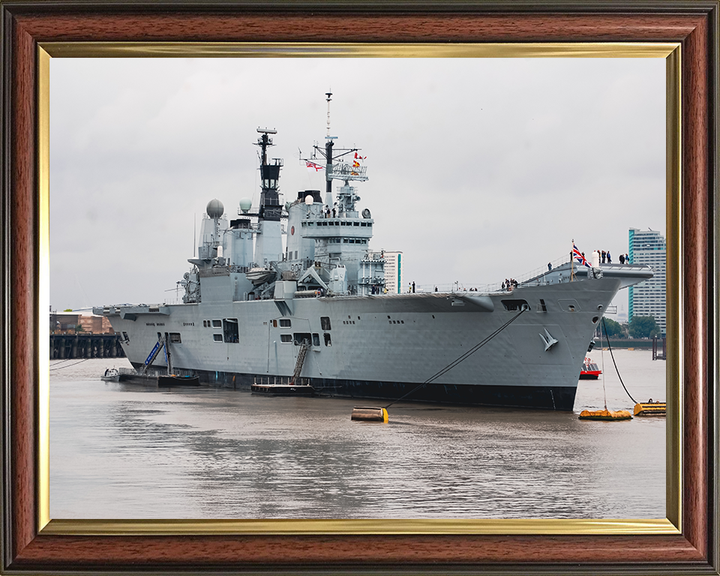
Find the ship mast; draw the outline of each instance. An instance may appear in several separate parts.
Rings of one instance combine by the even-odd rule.
[[[258,223],[255,246],[254,261],[261,266],[269,266],[271,262],[279,262],[282,258],[282,239],[281,218],[283,218],[283,208],[280,202],[279,191],[279,179],[283,161],[278,158],[268,159],[268,148],[274,144],[270,135],[277,133],[275,129],[260,128],[256,129],[261,135],[255,144],[261,148],[260,159],[261,189],[260,204],[258,214]]]
[[[330,107],[330,103],[332,99],[332,92],[325,93],[327,102],[326,141],[324,148],[316,144],[313,146],[314,150],[311,158],[305,160],[309,162],[314,161],[319,153],[325,159],[326,181],[326,205],[333,206],[332,185],[333,180],[343,180],[347,188],[349,181],[367,181],[366,170],[366,166],[360,166],[357,160],[353,163],[339,160],[349,154],[356,153],[360,150],[359,148],[343,148],[334,150],[334,141],[338,138],[335,136],[331,136]],[[360,158],[356,154],[355,158]]]
[[[258,128],[257,132],[263,135],[258,140],[256,144],[261,148],[261,163],[260,167],[261,177],[261,193],[259,213],[261,219],[273,221],[279,221],[282,214],[282,208],[279,201],[279,182],[280,170],[283,164],[282,160],[278,159],[273,159],[272,163],[268,163],[267,152],[268,147],[273,146],[273,142],[269,135],[278,133],[277,131],[265,128]]]
[[[331,92],[326,93],[327,109],[327,128],[325,149],[326,165],[326,203],[328,206],[332,206],[332,177],[333,153],[332,151],[334,143],[333,141],[335,137],[331,136],[330,129],[330,105],[332,94]]]

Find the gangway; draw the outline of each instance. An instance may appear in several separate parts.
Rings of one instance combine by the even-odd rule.
[[[142,375],[144,375],[149,367],[154,362],[158,355],[165,345],[164,338],[160,337],[151,351],[149,355],[145,361],[142,369],[140,373]]]
[[[311,346],[309,342],[306,338],[300,346],[300,348],[296,362],[296,364],[293,375],[290,385],[294,385],[298,379],[300,375],[306,356],[307,352]]]

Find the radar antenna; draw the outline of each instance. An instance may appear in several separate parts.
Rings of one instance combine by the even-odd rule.
[[[326,138],[330,138],[330,105],[332,94],[331,90],[330,91],[326,93],[327,109],[327,131]]]
[[[323,148],[314,143],[311,158],[303,158],[312,167],[320,167],[314,162],[318,155],[325,159],[326,197],[326,203],[329,207],[333,204],[332,195],[332,180],[339,180],[344,181],[347,187],[349,181],[367,181],[366,166],[359,163],[366,158],[359,155],[359,147],[334,149],[336,136],[330,136],[330,104],[333,93],[329,90],[326,94],[327,110],[327,134],[325,138],[326,142]],[[354,154],[350,162],[344,157]]]

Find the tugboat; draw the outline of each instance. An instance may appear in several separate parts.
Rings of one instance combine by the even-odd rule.
[[[140,371],[149,352],[162,338],[171,344],[173,363],[180,371],[198,375],[203,382],[249,390],[263,382],[282,381],[305,393],[311,390],[298,386],[299,377],[314,389],[339,397],[414,401],[463,405],[486,405],[571,411],[586,350],[609,303],[620,289],[653,277],[650,267],[637,265],[592,265],[570,257],[562,264],[507,289],[499,283],[486,291],[402,293],[386,280],[386,252],[369,249],[375,223],[368,208],[360,209],[356,184],[369,180],[361,148],[340,148],[330,130],[331,93],[327,93],[328,119],[324,146],[314,145],[311,156],[302,160],[325,178],[325,190],[300,190],[289,202],[282,202],[278,184],[284,160],[267,156],[277,130],[258,127],[260,199],[256,208],[250,200],[240,199],[237,217],[227,220],[223,204],[217,198],[208,202],[198,244],[198,257],[188,260],[192,267],[177,284],[185,290],[181,304],[117,305],[94,308],[94,312],[108,318],[118,335],[128,360]],[[451,181],[444,196],[447,211],[454,210]],[[407,190],[386,190],[410,200]],[[443,236],[440,223],[431,233]]]
[[[589,357],[585,357],[580,374],[579,379],[598,379],[602,372],[597,365]]]

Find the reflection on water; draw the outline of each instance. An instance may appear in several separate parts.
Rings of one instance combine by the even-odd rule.
[[[227,389],[205,388],[160,390],[143,386],[101,382],[99,376],[112,360],[51,362],[51,461],[50,510],[52,518],[378,518],[665,518],[665,418],[619,422],[578,421],[577,412],[604,406],[603,387],[601,381],[580,381],[574,413],[435,406],[405,403],[392,405],[389,424],[351,422],[350,413],[357,401],[319,398],[267,398]],[[636,400],[664,399],[665,362],[650,360],[650,351],[614,351],[623,379]],[[632,409],[632,403],[619,384],[607,352],[594,351],[593,359],[605,365],[607,400],[610,409]]]

